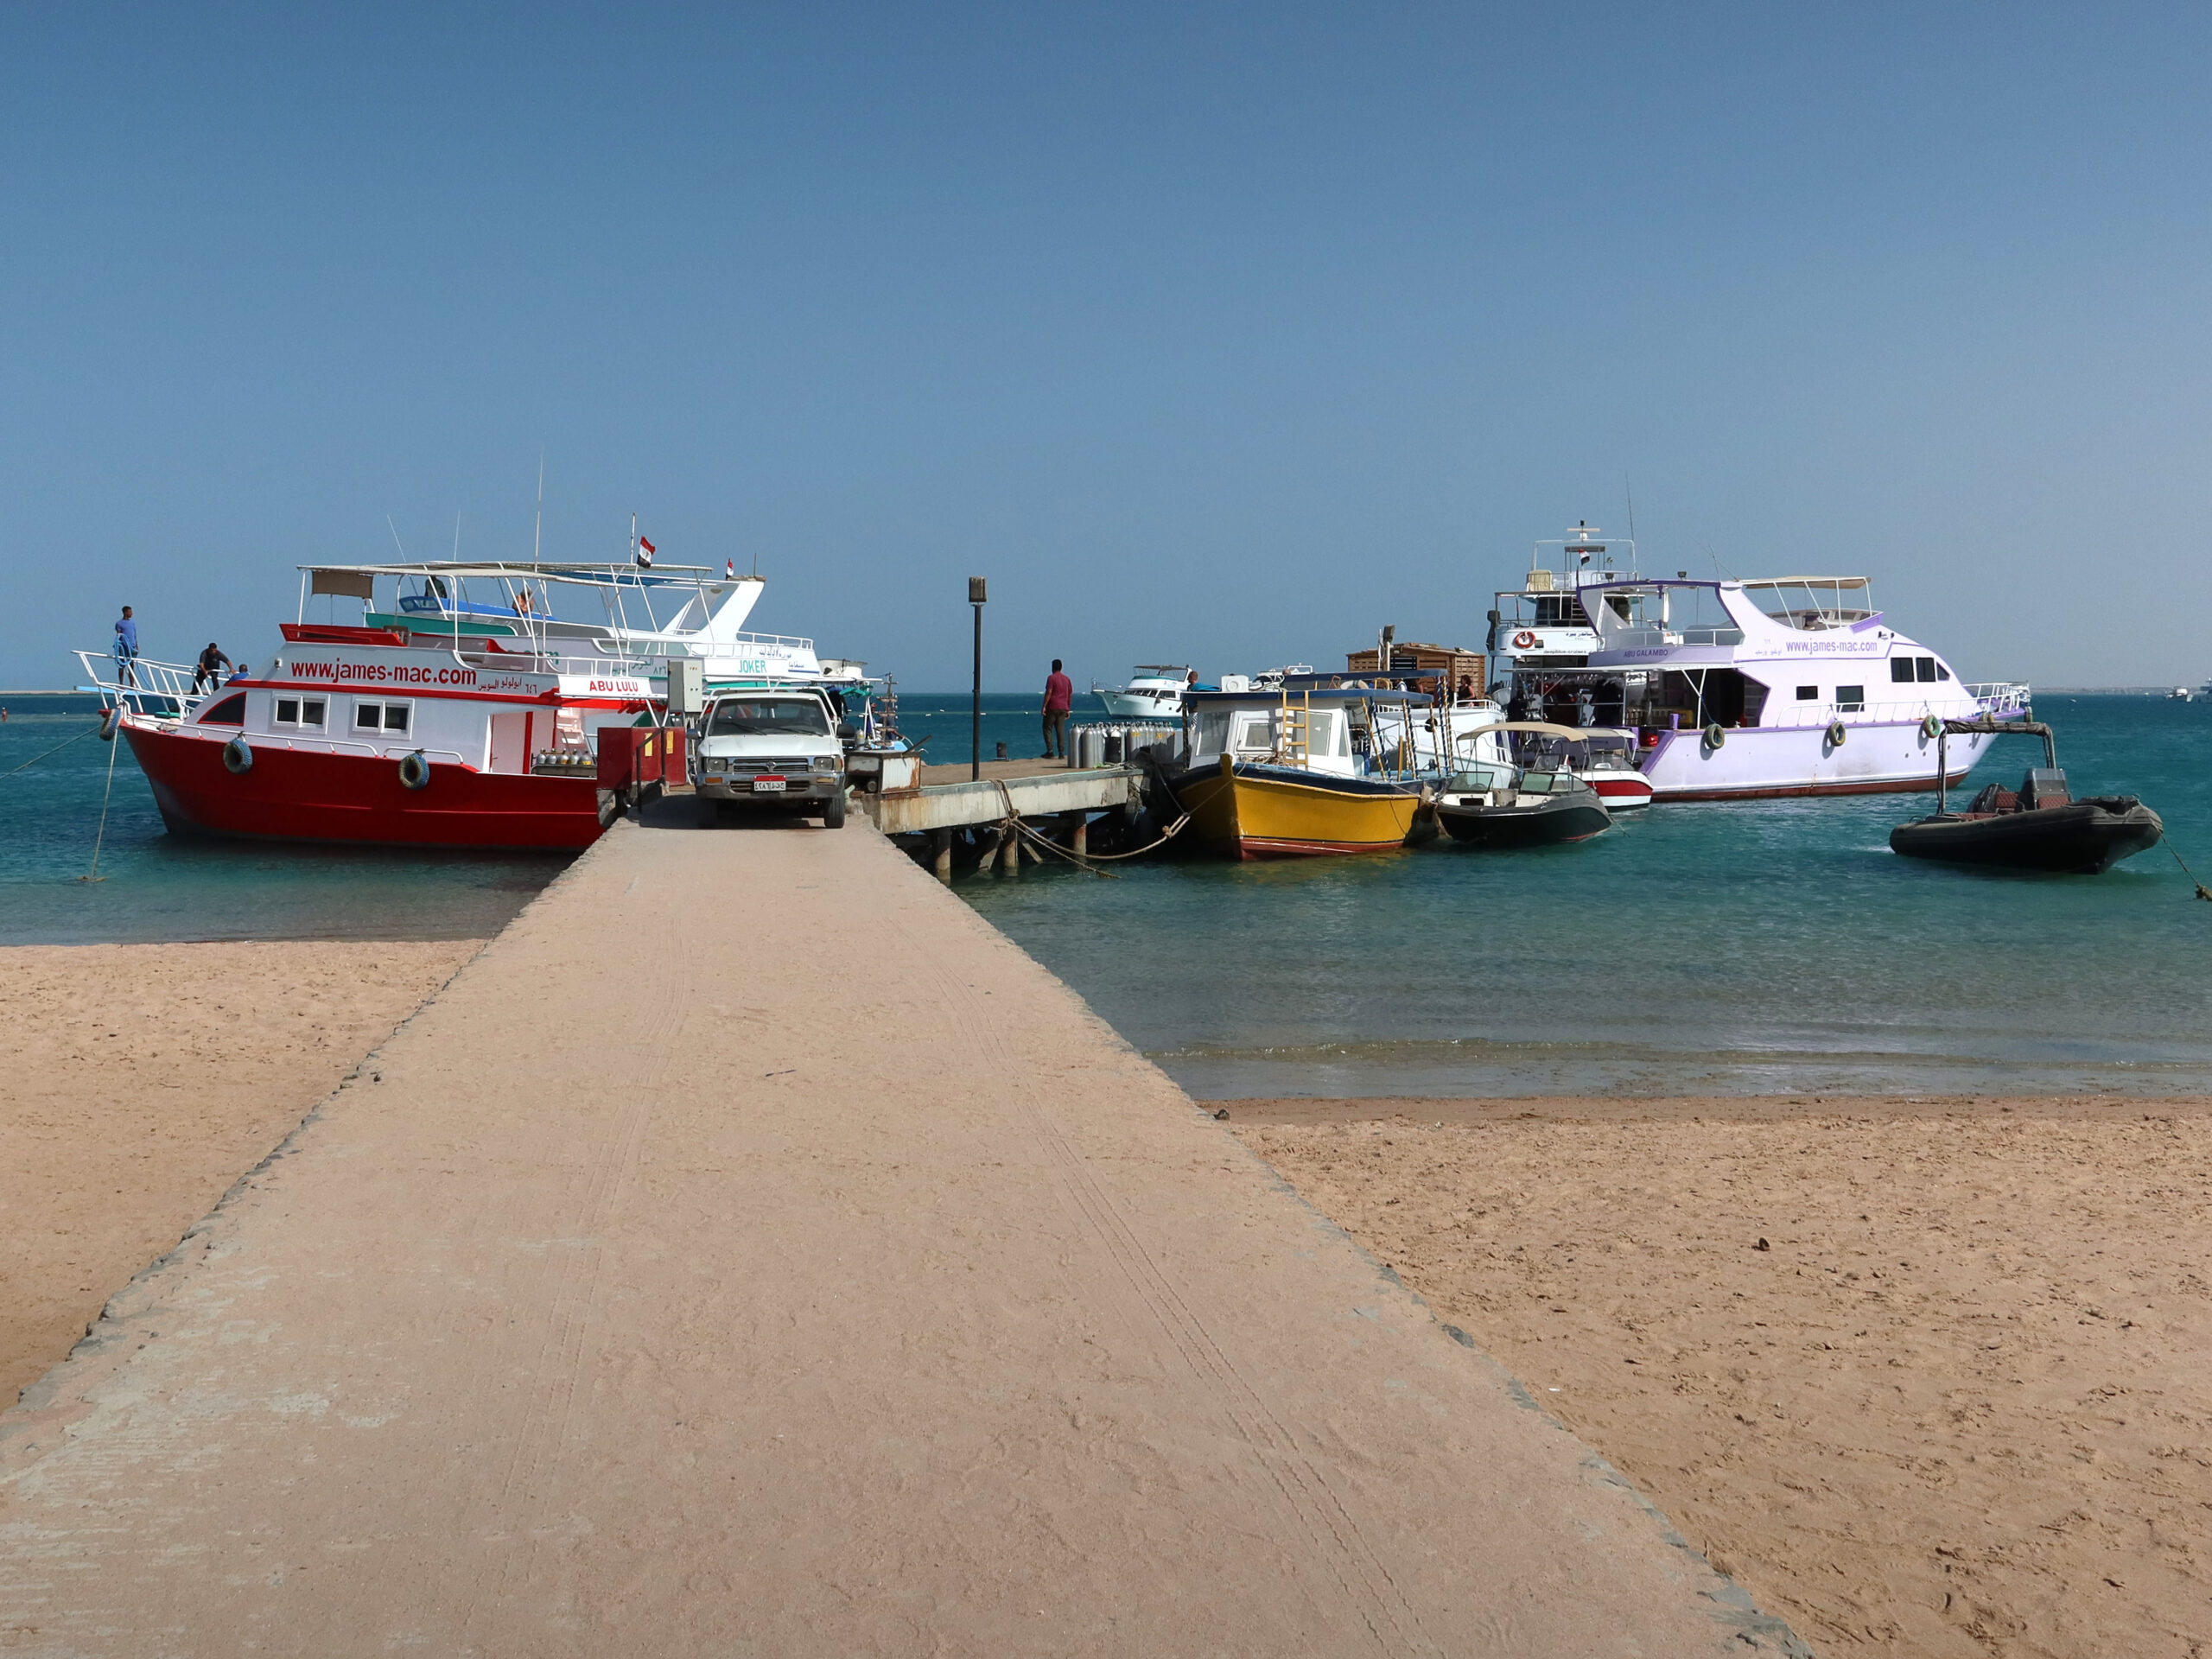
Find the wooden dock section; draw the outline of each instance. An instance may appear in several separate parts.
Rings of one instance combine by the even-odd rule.
[[[0,1421],[0,1653],[37,1656],[947,1654],[1736,1656],[1805,1651],[1682,1542],[1622,1479],[1095,1018],[1075,995],[866,826],[695,830],[620,823],[353,1076],[178,1249],[118,1296],[80,1348]]]

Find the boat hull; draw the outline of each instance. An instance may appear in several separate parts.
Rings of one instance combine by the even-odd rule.
[[[1096,692],[1109,718],[1120,721],[1170,721],[1179,719],[1182,700],[1179,693],[1166,696],[1102,690]]]
[[[1950,862],[2023,869],[2056,874],[2101,874],[2117,862],[2154,847],[2163,836],[2163,823],[2156,812],[2138,804],[2116,812],[2095,802],[2085,802],[1986,816],[1944,815],[1897,826],[1891,833],[1890,846],[1898,855]]]
[[[1212,766],[1192,770],[1169,781],[1173,792],[1204,843],[1243,859],[1363,854],[1391,850],[1406,845],[1422,802],[1419,792],[1376,780],[1337,777],[1291,768],[1237,765],[1233,770]]]
[[[1440,802],[1436,815],[1445,832],[1463,843],[1498,849],[1560,844],[1589,839],[1611,827],[1610,813],[1592,791],[1554,798],[1535,804],[1487,807],[1456,807]]]
[[[393,759],[282,747],[281,741],[247,736],[253,763],[242,776],[228,772],[221,755],[230,733],[196,735],[126,721],[124,730],[170,832],[180,835],[490,850],[578,850],[591,844],[602,831],[598,791],[594,779],[480,772],[465,766],[432,760],[428,785],[416,791],[404,787]]]
[[[1645,753],[1641,767],[1659,800],[1696,801],[1923,791],[1937,787],[1938,744],[1916,722],[1847,724],[1843,745],[1830,745],[1825,727],[1738,728],[1726,730],[1721,747],[1710,747],[1698,731],[1662,732],[1657,747]],[[1991,740],[1977,734],[1949,739],[1952,787],[1962,781]]]

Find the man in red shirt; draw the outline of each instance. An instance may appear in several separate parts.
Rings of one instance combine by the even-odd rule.
[[[1044,758],[1067,759],[1066,732],[1072,701],[1072,683],[1062,671],[1061,659],[1053,659],[1045,689],[1043,709],[1043,734],[1046,747]]]

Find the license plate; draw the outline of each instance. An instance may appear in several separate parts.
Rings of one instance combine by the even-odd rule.
[[[781,777],[769,778],[756,778],[752,786],[755,793],[771,793],[784,792],[786,786],[786,780]]]

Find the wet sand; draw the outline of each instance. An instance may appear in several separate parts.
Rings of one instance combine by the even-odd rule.
[[[1935,1656],[2201,1655],[2212,1643],[2212,1102],[2099,1099],[1851,1100],[1847,1099],[1218,1102],[1243,1139],[1635,1481],[1685,1534],[1823,1654],[1867,1649]]]
[[[111,1294],[175,1243],[370,1051],[481,947],[478,942],[340,944],[307,942],[7,948],[0,957],[0,1408],[67,1354]]]

